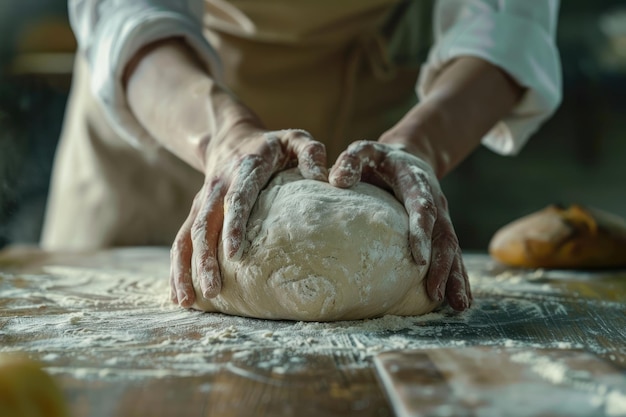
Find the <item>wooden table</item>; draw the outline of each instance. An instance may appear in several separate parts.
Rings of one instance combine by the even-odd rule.
[[[131,248],[84,254],[45,253],[30,249],[13,249],[0,254],[0,351],[23,351],[39,359],[62,386],[74,416],[292,416],[388,416],[394,413],[374,368],[374,358],[382,352],[480,347],[521,351],[546,347],[554,351],[591,353],[622,373],[626,366],[626,271],[580,272],[508,270],[479,253],[465,256],[475,297],[474,307],[462,315],[446,309],[421,317],[388,317],[358,322],[318,323],[266,321],[184,310],[168,304],[168,250],[161,248]]]

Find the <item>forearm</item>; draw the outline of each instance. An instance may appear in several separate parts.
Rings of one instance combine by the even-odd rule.
[[[445,176],[474,150],[478,147],[482,138],[494,125],[511,111],[523,94],[523,88],[518,85],[503,71],[482,59],[473,57],[462,57],[453,61],[443,70],[422,101],[409,112],[391,129],[381,137],[380,142],[404,144],[409,152],[421,157],[430,163],[439,178]]]
[[[165,147],[189,164],[200,171],[205,171],[205,151],[210,141],[218,141],[225,131],[242,122],[260,123],[254,114],[215,82],[204,65],[197,59],[193,52],[182,40],[171,39],[147,46],[130,62],[125,72],[125,80],[128,103],[135,116],[148,132]]]

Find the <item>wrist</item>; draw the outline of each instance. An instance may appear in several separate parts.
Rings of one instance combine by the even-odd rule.
[[[438,178],[442,177],[451,170],[450,158],[444,150],[437,147],[437,142],[446,133],[444,129],[446,125],[445,120],[445,113],[437,106],[430,103],[428,104],[419,104],[412,109],[402,120],[380,137],[379,142],[389,144],[395,144],[402,145],[405,151],[423,160],[431,167]]]
[[[254,138],[262,138],[267,131],[255,114],[243,107],[241,111],[233,109],[227,110],[223,114],[223,121],[217,125],[213,134],[206,135],[199,143],[197,147],[201,161],[201,167],[198,169],[206,174],[210,168],[222,164],[226,161],[235,161],[245,153],[242,150],[246,148]]]
[[[202,65],[193,52],[182,40],[172,39],[150,45],[141,51],[126,71],[128,78],[126,93],[129,106],[137,119],[156,141],[194,168],[202,172],[206,170],[209,143],[215,142],[216,147],[230,136],[229,131],[233,129],[261,129],[261,124],[257,116],[228,91],[214,81],[207,69]]]

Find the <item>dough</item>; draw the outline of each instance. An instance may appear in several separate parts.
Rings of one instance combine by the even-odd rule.
[[[377,187],[362,182],[350,189],[338,189],[324,182],[303,179],[296,170],[279,173],[260,194],[248,222],[246,241],[242,258],[235,262],[226,260],[222,252],[218,253],[222,272],[222,291],[215,299],[204,300],[198,291],[196,309],[267,319],[283,319],[307,321],[328,321],[372,318],[387,314],[402,315],[417,315],[431,312],[439,304],[430,300],[425,292],[424,277],[429,265],[419,266],[412,259],[408,242],[408,216],[404,208],[392,195]],[[195,289],[201,287],[194,282]]]

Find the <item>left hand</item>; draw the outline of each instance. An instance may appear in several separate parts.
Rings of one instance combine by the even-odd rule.
[[[237,127],[228,129],[223,137],[215,138],[206,149],[205,182],[194,200],[188,217],[178,232],[171,250],[171,269],[170,273],[171,301],[185,307],[191,307],[196,300],[196,289],[207,299],[216,297],[221,292],[222,280],[218,256],[218,248],[221,244],[227,259],[236,260],[241,256],[247,220],[259,193],[273,174],[289,167],[297,167],[304,178],[322,181],[327,180],[325,148],[323,144],[314,140],[308,132],[296,129],[269,131],[259,126],[241,123]],[[194,277],[200,288],[194,289]]]
[[[421,265],[430,264],[426,279],[426,290],[431,299],[441,301],[445,298],[453,309],[460,311],[465,310],[471,305],[472,297],[467,273],[462,258],[458,240],[448,212],[447,202],[434,172],[430,165],[418,157],[406,152],[404,146],[368,141],[353,142],[338,158],[329,175],[329,181],[332,185],[343,188],[351,187],[358,182],[362,181],[393,190],[394,194],[404,205],[409,216],[409,242],[414,261]]]

